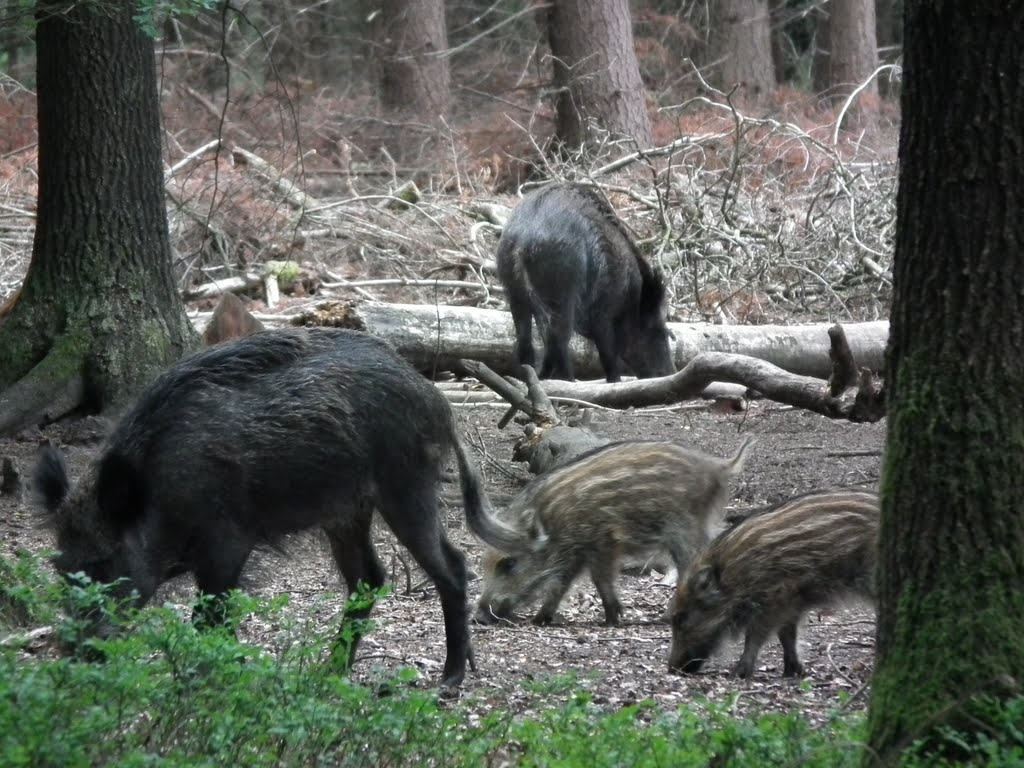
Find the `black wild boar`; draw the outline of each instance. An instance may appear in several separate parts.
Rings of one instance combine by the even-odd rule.
[[[487,534],[486,493],[455,431],[452,413],[444,397],[386,344],[364,333],[335,329],[292,329],[266,332],[215,346],[175,365],[153,383],[117,425],[89,475],[71,490],[60,453],[50,448],[37,467],[35,481],[56,526],[60,573],[82,572],[102,583],[125,577],[143,605],[170,575],[192,571],[202,594],[218,596],[237,586],[244,565],[254,547],[314,526],[325,530],[336,563],[351,592],[362,582],[378,588],[386,578],[371,541],[371,518],[375,509],[436,585],[443,611],[447,644],[443,684],[459,685],[471,656],[464,556],[449,543],[439,523],[436,490],[445,455],[454,447],[470,527]]]
[[[574,379],[569,343],[574,330],[594,341],[608,382],[620,381],[620,359],[639,377],[665,376],[675,372],[669,332],[666,325],[666,292],[662,274],[647,263],[611,207],[597,191],[582,185],[556,184],[528,193],[514,210],[501,235],[496,254],[498,274],[507,295],[516,331],[516,354],[520,363],[535,366],[531,321],[535,317],[545,345],[543,362],[540,377]]]
[[[743,678],[752,675],[758,653],[770,634],[775,630],[783,649],[783,676],[801,676],[804,670],[797,651],[798,623],[810,609],[826,607],[850,596],[873,601],[879,507],[875,493],[855,490],[819,491],[797,497],[755,514],[718,536],[681,578],[671,606],[672,639],[669,658],[670,671],[697,672],[725,637],[745,633],[744,651],[732,672]]]
[[[644,558],[667,550],[680,572],[703,545],[720,519],[728,496],[728,481],[741,470],[746,449],[753,442],[748,438],[732,458],[722,459],[691,450],[672,442],[628,441],[600,447],[538,477],[519,493],[501,518],[507,529],[498,537],[493,526],[481,538],[494,549],[484,555],[484,584],[475,619],[483,624],[511,616],[516,607],[539,596],[543,602],[533,622],[550,623],[564,594],[584,569],[588,569],[601,598],[608,625],[619,622],[623,609],[614,586],[623,557]]]

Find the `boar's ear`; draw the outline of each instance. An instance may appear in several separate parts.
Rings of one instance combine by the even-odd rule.
[[[141,516],[144,506],[146,491],[142,476],[135,463],[125,456],[117,453],[111,453],[104,457],[99,467],[96,488],[97,503],[106,520],[114,526],[118,532],[130,526]]]
[[[516,570],[518,559],[514,556],[504,556],[497,560],[494,566],[494,573],[501,576],[507,576]]]
[[[46,509],[50,512],[55,512],[68,493],[70,485],[67,475],[66,464],[62,453],[51,445],[46,445],[42,452],[33,474],[33,486],[42,497]]]
[[[644,262],[641,268],[642,276],[640,300],[640,317],[663,317],[667,290],[664,276],[660,269],[654,268]]]
[[[547,542],[549,537],[539,520],[535,520],[528,528],[528,533],[530,541],[530,545],[531,549],[536,550],[542,548]]]

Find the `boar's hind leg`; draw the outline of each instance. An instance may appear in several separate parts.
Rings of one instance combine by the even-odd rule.
[[[804,668],[799,658],[797,645],[798,629],[796,621],[792,621],[785,624],[779,629],[777,635],[783,649],[783,677],[799,677],[803,675]]]
[[[533,321],[531,305],[528,295],[524,294],[517,290],[509,291],[508,299],[516,334],[515,351],[516,358],[521,365],[528,365],[536,367],[532,336],[532,327]]]
[[[622,612],[622,606],[616,590],[615,581],[619,564],[616,559],[609,556],[600,558],[598,564],[592,564],[590,569],[592,578],[602,601],[605,614],[605,624],[611,626],[618,625]]]
[[[446,657],[443,673],[442,686],[457,687],[464,679],[467,660],[473,665],[469,634],[466,589],[467,578],[464,557],[447,539],[439,523],[435,482],[418,484],[410,483],[401,489],[395,487],[396,483],[392,482],[389,494],[382,494],[380,509],[382,515],[397,538],[409,551],[437,588],[441,602],[446,634]]]

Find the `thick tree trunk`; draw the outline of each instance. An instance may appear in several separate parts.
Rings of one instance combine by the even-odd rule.
[[[737,87],[741,95],[756,100],[770,93],[776,86],[772,49],[769,5],[767,0],[717,0],[710,4],[708,48],[706,64],[710,69],[710,81],[727,92]]]
[[[830,0],[826,7],[829,17],[827,25],[827,38],[821,41],[827,48],[817,63],[822,69],[816,73],[816,82],[821,92],[826,92],[835,102],[841,102],[874,72],[878,62],[874,0]],[[873,80],[861,92],[854,106],[856,111],[861,114],[877,110],[877,84]]]
[[[448,114],[451,105],[450,82],[448,59],[437,55],[447,49],[447,40],[443,0],[383,0],[380,9],[377,40],[380,51],[381,81],[381,102],[386,112],[407,116],[414,116],[431,123]]]
[[[567,150],[572,151],[600,139],[600,132],[607,131],[615,138],[627,137],[646,149],[652,145],[651,125],[645,102],[645,93],[634,48],[629,0],[552,0],[548,17],[548,36],[554,63],[554,82],[559,91],[557,102],[557,137]]]
[[[159,371],[197,341],[175,290],[171,269],[161,162],[160,125],[153,46],[134,20],[134,4],[95,5],[42,2],[37,4],[37,69],[39,144],[39,196],[33,258],[18,301],[0,329],[0,433],[13,430],[47,413],[46,399],[62,399],[52,415],[84,398],[97,408],[120,405]]]
[[[1024,14],[1019,6],[1010,14],[1005,3],[965,3],[906,0],[905,56],[892,326],[888,356],[889,429],[883,470],[877,644],[866,765],[891,764],[912,740],[920,739],[956,761],[963,758],[951,741],[943,742],[937,730],[946,725],[998,739],[1003,730],[991,708],[975,704],[980,693],[1000,699],[1021,695],[1024,667],[1024,402],[1024,120]]]
[[[449,59],[439,55],[448,47],[443,0],[384,0],[375,4],[370,35],[374,41],[374,60],[378,68],[380,101],[383,119],[377,135],[372,138],[406,169],[431,167],[448,157],[449,149],[442,129],[451,107]]]

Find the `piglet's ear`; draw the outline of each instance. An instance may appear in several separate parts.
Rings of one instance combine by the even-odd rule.
[[[96,488],[97,504],[106,521],[118,533],[135,524],[143,514],[146,495],[145,483],[141,473],[135,463],[127,457],[117,453],[111,453],[104,457],[99,466]]]

